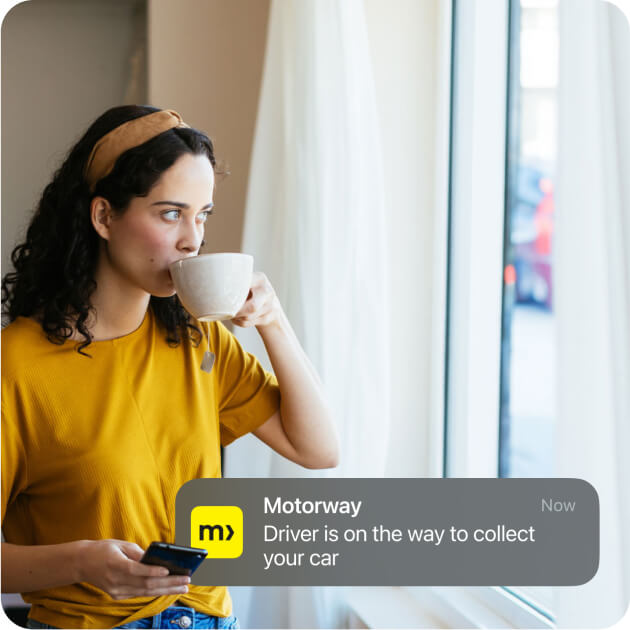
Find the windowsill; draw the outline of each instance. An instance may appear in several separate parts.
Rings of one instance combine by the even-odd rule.
[[[418,602],[416,598],[404,590],[398,587],[347,587],[345,600],[350,612],[348,628],[443,628],[447,627]]]
[[[350,611],[349,628],[545,628],[549,629],[555,627],[548,619],[502,589],[489,587],[347,587],[346,592],[346,602]]]

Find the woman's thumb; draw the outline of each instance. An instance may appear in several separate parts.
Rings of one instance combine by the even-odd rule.
[[[136,561],[140,560],[144,554],[144,550],[140,546],[135,543],[124,541],[119,541],[118,545],[122,552],[129,558]]]

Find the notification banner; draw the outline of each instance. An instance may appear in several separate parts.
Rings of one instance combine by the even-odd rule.
[[[584,584],[595,575],[599,561],[599,501],[595,488],[583,480],[547,478],[526,479],[304,478],[286,479],[235,478],[191,480],[180,489],[176,501],[176,545],[206,548],[209,554],[192,578],[194,585],[410,585],[454,585],[566,586]]]

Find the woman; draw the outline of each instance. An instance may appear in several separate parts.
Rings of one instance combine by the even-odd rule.
[[[276,374],[267,373],[220,322],[205,324],[192,319],[178,301],[168,269],[173,261],[198,254],[211,208],[216,163],[210,138],[184,124],[176,112],[141,105],[111,108],[95,121],[71,151],[42,196],[23,243],[12,254],[15,271],[2,279],[3,305],[11,323],[2,333],[2,498],[2,584],[4,592],[20,592],[31,605],[29,627],[237,627],[226,588],[195,586],[185,577],[167,575],[167,570],[138,562],[151,540],[174,542],[174,504],[179,487],[192,478],[220,477],[220,447],[250,431],[280,454],[310,469],[337,465],[337,437],[315,373],[298,342],[266,276],[255,272],[248,299],[232,321],[239,326],[257,326]],[[209,374],[200,369],[207,336],[217,359]]]

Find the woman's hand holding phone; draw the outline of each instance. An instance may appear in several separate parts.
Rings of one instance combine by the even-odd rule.
[[[113,539],[91,541],[81,541],[83,548],[80,553],[79,570],[80,581],[89,583],[108,593],[115,600],[137,597],[187,593],[190,577],[178,575],[169,575],[169,570],[163,567],[150,565],[139,562],[145,551],[135,543]]]

